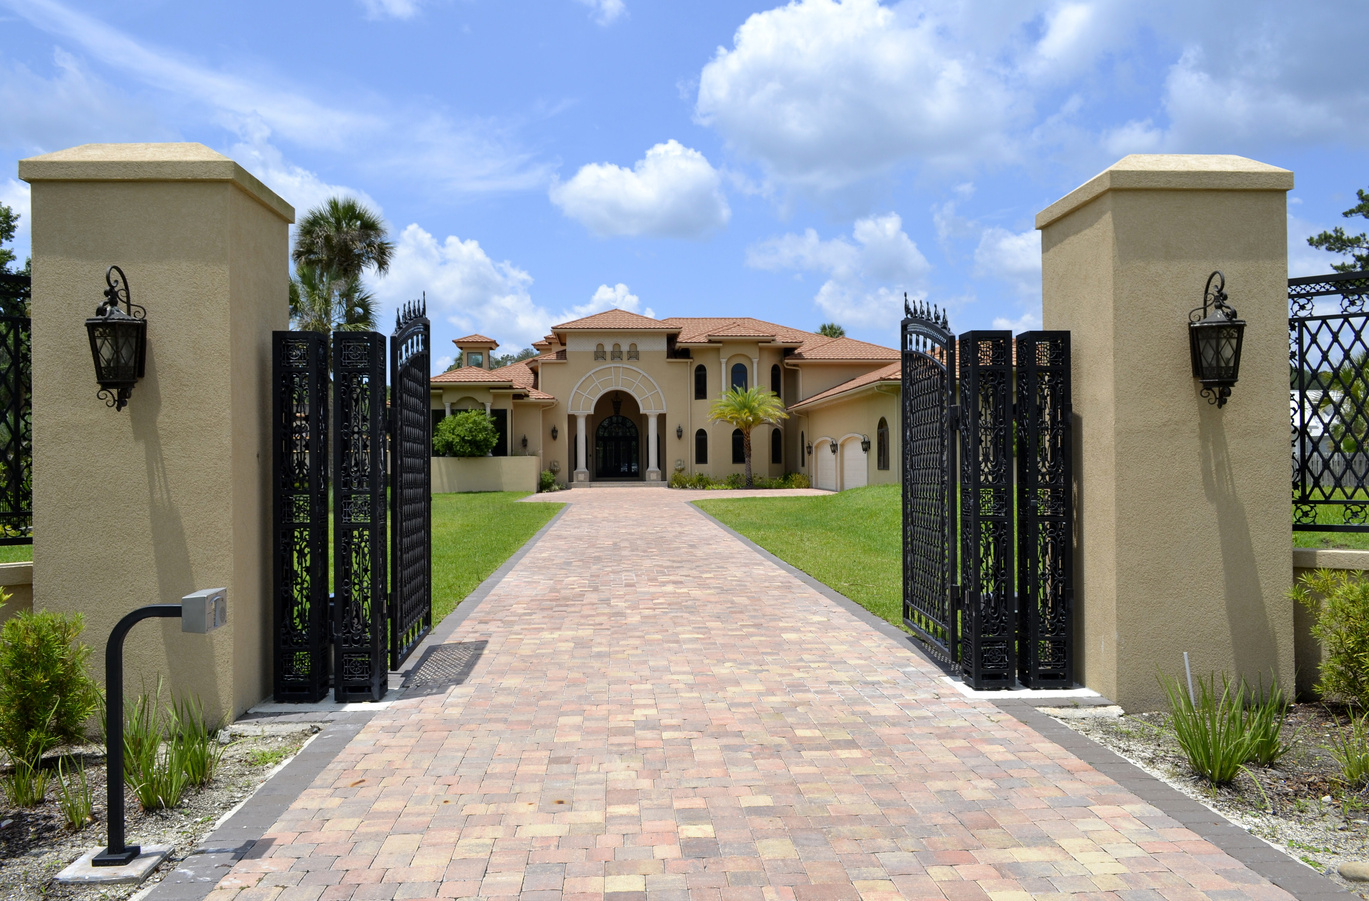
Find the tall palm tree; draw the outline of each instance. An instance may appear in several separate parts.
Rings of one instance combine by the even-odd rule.
[[[328,334],[335,330],[344,331],[370,331],[377,327],[375,297],[362,286],[359,275],[338,277],[316,266],[299,264],[290,285],[290,311],[292,326],[296,331],[316,331]]]
[[[745,484],[747,488],[753,487],[751,433],[753,428],[764,423],[775,424],[789,417],[783,403],[775,393],[764,387],[758,386],[748,389],[735,387],[723,394],[713,402],[709,412],[709,419],[716,422],[727,422],[742,431],[745,466]]]
[[[353,198],[335,196],[309,211],[298,224],[292,257],[297,266],[306,265],[314,266],[343,278],[359,277],[366,268],[374,268],[378,274],[386,274],[394,251],[394,245],[387,240],[386,229],[379,215]]]
[[[830,322],[819,325],[818,334],[828,337],[836,338],[845,337],[845,330],[840,324],[833,322]]]

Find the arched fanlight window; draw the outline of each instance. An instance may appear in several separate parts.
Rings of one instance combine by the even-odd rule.
[[[606,354],[604,344],[598,343],[594,352],[594,359],[597,361],[606,359]]]
[[[781,368],[777,363],[771,366],[770,374],[771,388],[772,392],[783,399],[782,386],[782,379]]]
[[[612,347],[611,355],[611,359],[616,360],[623,360],[623,352],[620,344],[615,343]]]
[[[889,452],[889,432],[887,420],[881,416],[877,428],[877,470],[886,470],[890,469]]]
[[[705,365],[699,363],[694,370],[694,399],[699,400],[703,400],[707,399],[707,373]]]
[[[735,388],[739,388],[744,391],[748,389],[748,368],[745,363],[735,363],[731,368],[731,387]]]
[[[695,464],[707,464],[708,460],[708,436],[705,429],[701,428],[695,432]]]
[[[630,343],[627,352],[627,360],[640,360],[639,353],[636,343]]]
[[[782,432],[778,427],[771,430],[771,464],[783,464]]]
[[[733,430],[732,437],[732,462],[735,464],[745,463],[744,437],[742,432],[739,428]]]

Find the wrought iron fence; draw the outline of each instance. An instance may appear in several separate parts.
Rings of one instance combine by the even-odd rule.
[[[31,323],[30,319],[31,279],[26,275],[0,273],[0,545],[32,544],[32,506]]]
[[[391,539],[390,669],[397,669],[431,630],[431,446],[429,378],[430,334],[425,301],[407,305],[397,314],[396,329],[390,341],[392,399]]]
[[[1364,306],[1369,297],[1369,271],[1289,279],[1290,390],[1293,530],[1310,531],[1369,532],[1369,372],[1369,315]]]

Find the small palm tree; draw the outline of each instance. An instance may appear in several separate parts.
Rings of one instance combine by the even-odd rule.
[[[820,324],[818,334],[828,337],[836,338],[845,337],[845,330],[840,324],[833,322]]]
[[[394,251],[394,245],[387,240],[386,229],[379,215],[353,198],[336,196],[309,211],[298,224],[292,258],[297,266],[310,265],[342,278],[359,277],[366,268],[374,268],[378,274],[386,274]]]
[[[754,427],[766,423],[775,424],[789,416],[779,397],[767,388],[759,386],[748,389],[735,387],[723,394],[713,402],[709,412],[709,419],[716,422],[727,422],[742,431],[745,467],[745,484],[747,488],[753,487],[751,433]]]
[[[292,326],[296,331],[315,331],[328,334],[335,330],[344,331],[368,331],[377,328],[375,297],[363,288],[359,276],[337,277],[320,268],[306,264],[298,266],[290,285],[290,311]]]

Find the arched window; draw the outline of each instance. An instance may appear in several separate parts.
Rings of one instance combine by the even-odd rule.
[[[771,389],[773,393],[782,398],[782,380],[781,369],[778,364],[774,364],[771,368],[770,373]]]
[[[640,360],[639,353],[636,343],[630,343],[628,348],[627,355],[627,360]]]
[[[744,437],[742,432],[739,428],[733,430],[732,437],[732,462],[735,464],[745,463]]]
[[[771,430],[771,464],[783,464],[782,432],[778,427]]]
[[[800,458],[800,467],[806,466],[807,460],[806,439],[805,432],[801,430],[799,446]]]
[[[731,387],[746,390],[748,389],[748,373],[746,364],[740,362],[733,365],[731,369]]]
[[[890,469],[889,452],[889,432],[887,420],[881,416],[877,428],[877,470],[886,470]]]
[[[708,460],[708,436],[705,429],[701,428],[695,432],[695,464],[707,464]]]
[[[611,355],[611,359],[616,360],[623,360],[623,353],[620,344],[615,343],[612,347]]]
[[[695,366],[694,375],[694,399],[699,400],[707,399],[707,373],[706,368],[702,363]]]
[[[594,352],[594,359],[597,361],[606,359],[606,354],[604,344],[598,343]]]

